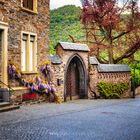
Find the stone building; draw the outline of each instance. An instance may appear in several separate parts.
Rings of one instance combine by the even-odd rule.
[[[6,84],[11,86],[14,91],[15,94],[18,90],[18,93],[26,91],[26,88],[21,86],[16,80],[8,80],[8,75],[7,73],[9,64],[14,63],[20,70],[23,78],[27,80],[31,80],[37,73],[39,73],[41,63],[47,59],[48,50],[49,38],[50,15],[49,6],[49,0],[0,0],[0,58],[0,77],[1,85],[0,83],[1,89],[3,88],[7,88]]]

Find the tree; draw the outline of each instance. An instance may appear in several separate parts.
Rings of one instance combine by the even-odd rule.
[[[84,25],[85,31],[86,29],[87,42],[91,44],[96,44],[96,48],[98,51],[98,54],[101,49],[106,49],[108,53],[108,63],[117,63],[125,58],[129,58],[130,57],[139,49],[140,49],[140,14],[137,0],[81,0],[83,7],[81,17],[82,22]],[[96,56],[99,57],[99,55]]]

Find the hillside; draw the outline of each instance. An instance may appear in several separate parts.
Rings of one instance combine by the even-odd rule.
[[[82,25],[79,20],[80,11],[80,7],[77,7],[73,5],[69,5],[62,7],[51,11],[51,20],[50,35],[51,47],[56,45],[58,41],[67,41],[71,42],[72,40],[69,36],[69,35],[73,36],[76,40],[81,40],[84,36],[84,34],[81,29],[82,27]]]

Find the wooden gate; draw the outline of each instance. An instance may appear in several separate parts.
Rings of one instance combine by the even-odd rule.
[[[79,98],[79,72],[78,68],[77,61],[74,60],[76,59],[72,60],[68,67],[66,78],[67,79],[66,86],[67,91],[66,95],[67,93],[66,97],[67,95],[67,100],[70,100]]]

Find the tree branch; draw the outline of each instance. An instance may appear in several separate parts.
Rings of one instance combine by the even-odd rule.
[[[76,42],[73,36],[71,35],[69,35],[69,36],[73,43],[75,43]]]
[[[114,40],[121,37],[122,36],[131,32],[133,30],[130,30],[123,32],[117,36],[112,38],[112,40]]]
[[[119,62],[121,60],[125,58],[127,58],[134,54],[139,48],[140,50],[140,41],[139,41],[136,43],[131,47],[121,56],[114,60],[114,62],[115,64]]]

